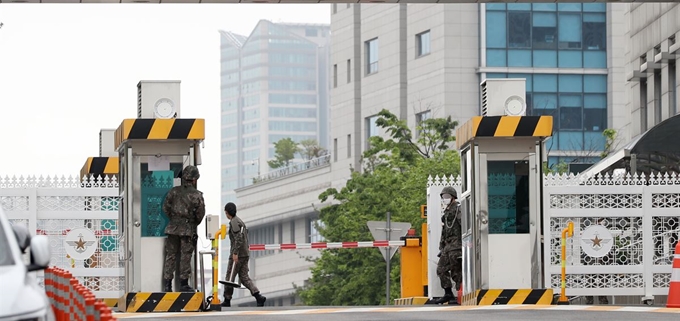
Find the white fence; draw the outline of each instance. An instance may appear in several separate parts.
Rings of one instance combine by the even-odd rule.
[[[74,177],[67,178],[63,177],[40,177],[0,178],[0,205],[8,216],[12,224],[21,224],[37,234],[47,235],[50,241],[51,260],[49,265],[67,269],[99,298],[119,298],[124,288],[124,271],[119,256],[118,210],[119,196],[118,183],[115,177],[92,177],[81,179]],[[72,259],[67,252],[69,244],[65,243],[67,232],[77,228],[85,228],[93,232],[96,238],[94,254],[85,259]],[[42,283],[42,272],[38,275]],[[79,245],[84,250],[87,245]]]
[[[680,176],[673,174],[640,175],[613,177],[606,175],[586,179],[570,174],[549,174],[544,176],[543,185],[544,277],[545,286],[559,291],[561,280],[561,233],[569,221],[574,222],[574,236],[567,241],[567,295],[572,296],[667,296],[672,267],[672,261],[680,230]],[[429,178],[428,186],[452,185],[459,190],[461,177],[439,178]],[[489,180],[489,186],[516,185],[515,178],[501,179],[497,177]],[[513,201],[489,195],[490,209],[495,203]],[[500,225],[490,220],[490,229],[501,229]],[[588,229],[594,225],[602,226]]]
[[[549,258],[545,263],[545,281],[548,286],[559,290],[560,282],[561,232],[570,220],[574,223],[574,237],[567,242],[567,295],[601,295],[634,296],[667,295],[673,256],[680,226],[680,176],[666,174],[612,177],[605,175],[586,180],[570,175],[551,175],[544,177],[543,201],[544,205],[545,257]],[[599,228],[597,235],[587,232],[588,227],[598,224],[604,226],[606,230]]]

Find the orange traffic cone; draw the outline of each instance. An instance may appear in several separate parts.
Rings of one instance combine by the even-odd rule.
[[[672,271],[667,302],[667,308],[680,308],[680,242],[678,242],[675,249],[675,253],[672,266]]]

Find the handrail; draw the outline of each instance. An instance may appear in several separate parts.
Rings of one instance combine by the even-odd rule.
[[[293,164],[286,167],[277,169],[253,178],[253,184],[255,184],[266,181],[286,176],[295,173],[310,169],[328,165],[330,164],[330,160],[331,154],[326,155],[311,159],[307,161],[300,163]]]

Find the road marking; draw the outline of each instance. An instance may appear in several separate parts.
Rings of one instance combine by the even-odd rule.
[[[634,306],[630,307],[620,306],[602,306],[580,305],[549,306],[531,305],[493,305],[489,306],[418,306],[406,307],[402,306],[396,307],[336,308],[285,309],[269,308],[257,310],[245,310],[210,312],[187,312],[165,313],[114,313],[114,317],[118,319],[135,318],[147,318],[194,317],[234,316],[255,315],[287,315],[310,314],[361,313],[407,313],[430,312],[448,312],[465,311],[510,310],[546,310],[569,311],[617,312],[635,312],[658,313],[680,313],[680,309],[672,309],[660,307],[642,307]]]

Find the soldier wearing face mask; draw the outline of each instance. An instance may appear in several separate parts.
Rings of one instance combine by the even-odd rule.
[[[452,290],[453,287],[452,278],[457,288],[461,286],[462,278],[462,243],[461,218],[459,204],[457,201],[457,193],[453,187],[448,186],[443,188],[440,196],[445,206],[444,212],[442,216],[442,229],[439,247],[440,252],[437,270],[437,275],[440,279],[441,285],[445,292],[445,295],[433,303],[442,304],[451,301],[454,297]]]

